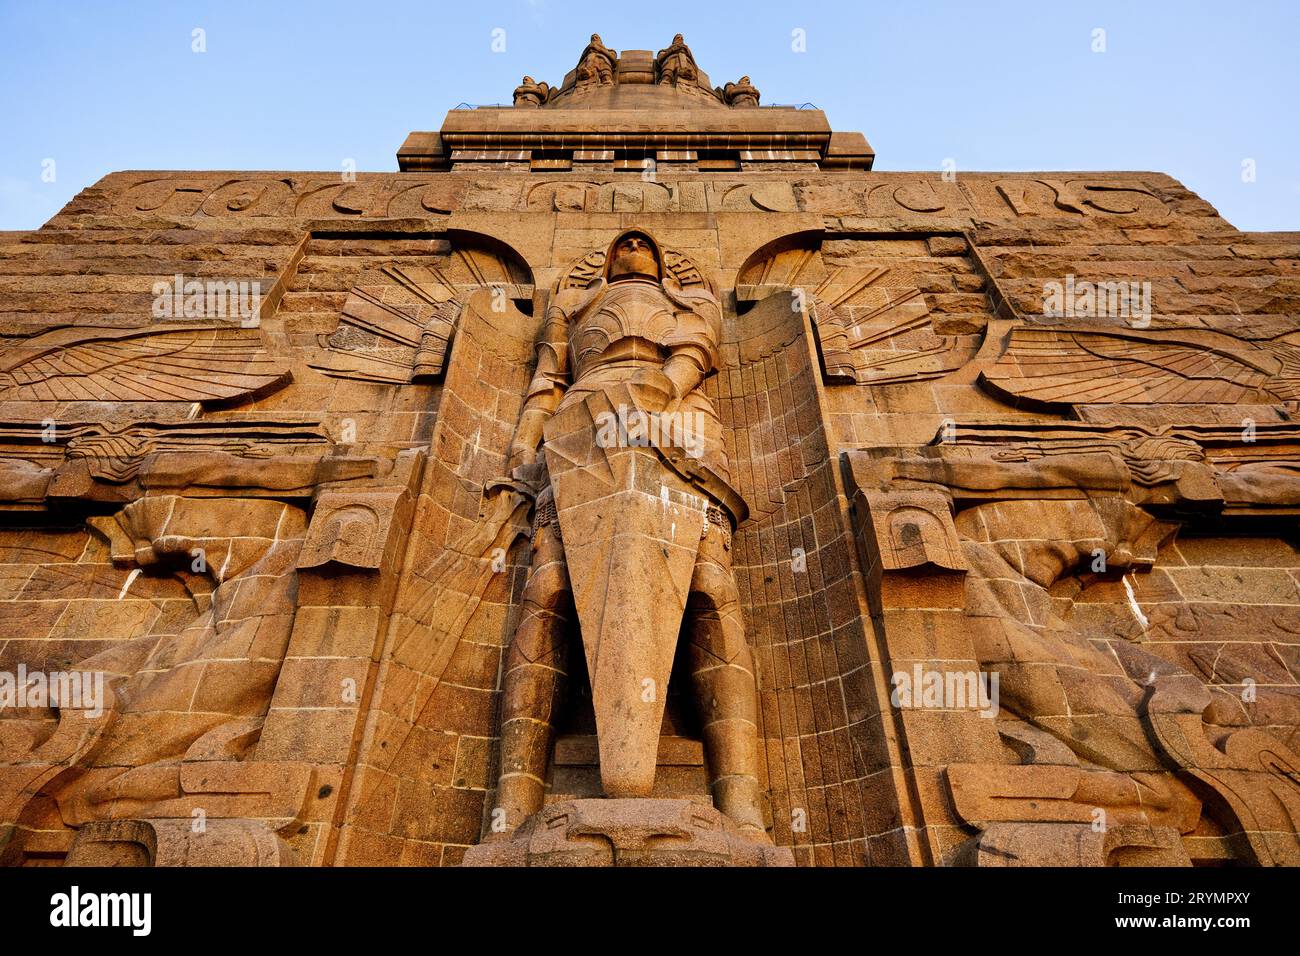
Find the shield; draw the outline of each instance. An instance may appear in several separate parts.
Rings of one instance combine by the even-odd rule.
[[[545,426],[545,451],[591,685],[599,743],[601,779],[609,797],[639,797],[651,794],[667,687],[707,510],[707,501],[664,464],[656,448],[629,439],[619,424],[638,406],[625,384],[594,392],[560,410]]]

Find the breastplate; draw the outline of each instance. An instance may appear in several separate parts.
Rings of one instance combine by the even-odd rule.
[[[600,357],[624,339],[640,339],[666,350],[673,341],[678,322],[671,302],[659,286],[646,281],[625,280],[612,283],[598,305],[579,320],[570,335],[573,365],[578,375],[598,364]],[[626,350],[618,349],[620,355]]]

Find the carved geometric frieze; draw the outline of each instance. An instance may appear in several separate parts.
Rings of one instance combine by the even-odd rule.
[[[1018,216],[1036,216],[1070,214],[1085,216],[1104,214],[1119,216],[1144,215],[1154,217],[1169,217],[1169,211],[1165,204],[1148,189],[1139,184],[1101,182],[1087,179],[1001,178],[996,183],[997,193]]]
[[[524,208],[529,211],[562,212],[768,212],[791,213],[799,211],[791,185],[783,181],[753,182],[720,180],[663,182],[576,180],[543,181],[529,187],[524,195]]]
[[[341,182],[339,176],[246,174],[241,176],[193,173],[164,176],[118,173],[105,180],[111,210],[119,216],[165,215],[227,222],[275,217],[326,221],[442,217],[461,210],[488,210],[616,212],[808,211],[827,215],[965,228],[972,224],[1037,219],[1073,221],[1112,220],[1126,224],[1168,222],[1172,210],[1145,177],[1111,174],[1066,178],[1029,174],[962,174],[960,182],[944,182],[937,174],[865,173],[850,181],[831,173],[805,175],[792,184],[789,180],[704,179],[688,174],[661,174],[657,183],[629,182],[606,176],[580,180],[549,178],[527,185],[484,177],[482,173],[432,175],[420,170],[401,174],[359,173],[353,181]],[[441,154],[438,134],[412,133],[411,141],[430,140]],[[612,160],[614,150],[592,150],[591,157]]]
[[[250,175],[238,177],[203,175],[151,177],[128,183],[113,198],[113,211],[122,216],[153,214],[231,220],[275,216],[334,219],[444,215],[460,204],[463,194],[472,190],[473,183],[464,180],[450,181],[443,177],[393,176],[361,174],[352,182],[341,181],[339,176],[321,177],[298,175],[284,178]]]

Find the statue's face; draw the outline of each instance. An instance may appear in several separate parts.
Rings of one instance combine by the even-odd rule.
[[[623,276],[646,276],[658,279],[660,275],[659,267],[653,249],[648,241],[641,236],[629,235],[620,240],[614,248],[610,274],[611,279]]]

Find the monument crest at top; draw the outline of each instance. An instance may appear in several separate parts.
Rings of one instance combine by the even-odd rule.
[[[443,171],[468,168],[544,172],[582,171],[643,172],[649,162],[683,172],[721,172],[783,168],[869,170],[875,157],[861,133],[833,132],[821,110],[761,104],[761,93],[747,75],[714,87],[680,32],[660,50],[615,50],[594,32],[558,86],[525,74],[513,91],[512,104],[452,109],[438,132],[413,132],[397,154],[401,171]]]
[[[621,54],[605,45],[599,34],[592,34],[574,69],[567,74],[561,86],[551,87],[526,75],[514,94],[514,106],[520,108],[563,107],[600,91],[612,94],[620,87],[641,88],[629,98],[626,90],[618,90],[619,105],[637,108],[659,108],[669,102],[665,97],[677,94],[695,98],[694,106],[758,107],[760,95],[747,76],[718,88],[710,87],[708,77],[700,70],[681,33],[675,35],[668,46],[654,54],[647,50],[626,50]]]

